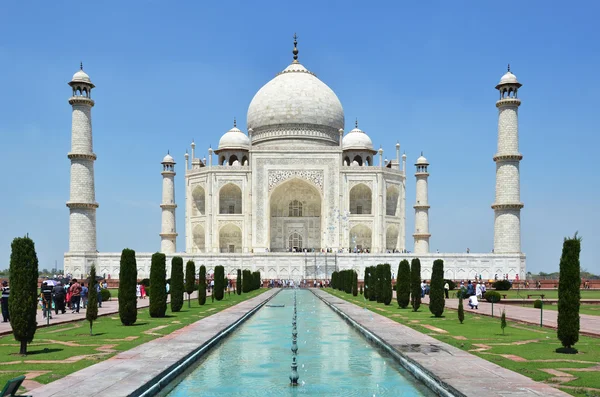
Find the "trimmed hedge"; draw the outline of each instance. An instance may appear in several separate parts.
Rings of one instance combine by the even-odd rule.
[[[456,289],[457,285],[456,284],[453,280],[448,279],[444,279],[444,283],[448,283],[449,287],[449,290],[453,290]]]
[[[238,295],[241,295],[242,291],[242,273],[241,269],[237,269],[236,287],[236,291]]]
[[[430,290],[429,294],[430,300],[429,308],[432,314],[436,317],[441,317],[444,311],[445,304],[444,285],[444,281],[443,277],[444,273],[444,264],[443,260],[439,259],[434,261],[432,269],[432,274]]]
[[[397,275],[396,286],[397,302],[400,308],[405,308],[409,305],[410,301],[410,279],[411,273],[409,261],[405,259],[400,262],[398,269]]]
[[[150,301],[149,308],[150,317],[157,318],[165,317],[167,306],[166,277],[166,255],[158,252],[152,255],[150,277],[150,292],[149,297]]]
[[[214,289],[213,291],[214,297],[217,301],[221,301],[224,296],[224,287],[225,289],[224,280],[224,266],[219,265],[214,268]]]
[[[421,266],[419,258],[414,258],[411,262],[411,305],[414,312],[418,311],[421,304]]]
[[[171,269],[171,281],[170,285],[171,305],[171,312],[179,312],[183,306],[184,294],[184,279],[183,260],[180,256],[176,256],[172,258]]]
[[[488,302],[493,303],[497,303],[501,301],[501,295],[499,292],[493,291],[486,291],[485,296],[485,300]]]
[[[207,293],[206,276],[206,267],[203,265],[201,265],[199,271],[199,278],[198,297],[198,301],[199,305],[204,305],[206,302]]]
[[[127,248],[123,249],[120,261],[119,284],[119,292],[118,296],[119,308],[118,306],[120,319],[123,325],[128,326],[134,324],[137,319],[137,299],[136,295],[137,287],[137,266],[136,262],[135,251]],[[101,300],[105,301],[106,300],[103,295]]]
[[[542,301],[540,299],[536,299],[534,302],[534,308],[539,309],[541,309],[543,304],[542,305]]]
[[[557,352],[572,353],[578,353],[572,346],[578,342],[580,329],[580,318],[579,314],[580,308],[580,263],[581,239],[576,232],[573,238],[565,238],[560,261],[560,273],[559,277],[560,281],[558,288],[558,306],[557,335],[563,347],[556,350]]]
[[[110,300],[112,296],[110,290],[108,289],[101,289],[100,292],[103,303]],[[137,312],[137,309],[136,310]]]
[[[188,307],[190,307],[191,295],[197,287],[195,283],[195,265],[194,261],[190,260],[186,263],[185,278],[185,291],[188,295]]]
[[[97,319],[98,315],[98,305],[97,294],[91,291],[96,291],[96,285],[99,283],[96,279],[96,268],[94,264],[92,264],[89,275],[89,283],[88,285],[89,289],[88,298],[88,302],[86,310],[86,319],[90,324],[90,336],[94,335],[92,331],[93,326],[93,322]]]
[[[495,289],[498,291],[507,291],[511,288],[511,284],[509,280],[500,280],[496,281],[492,284],[494,289]]]

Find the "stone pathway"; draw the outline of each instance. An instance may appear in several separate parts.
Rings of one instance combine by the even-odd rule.
[[[149,382],[158,377],[224,330],[254,308],[271,298],[280,289],[270,289],[262,294],[212,315],[167,335],[118,354],[109,359],[69,375],[61,379],[28,392],[32,397],[99,396],[121,396],[130,395],[142,388]],[[93,387],[90,387],[89,379],[93,379]]]
[[[60,313],[56,316],[54,311],[52,311],[52,317],[49,322],[50,326],[58,324],[62,324],[77,321],[84,320],[86,316],[86,309],[81,308],[79,313],[71,313],[71,310],[67,309],[65,314]],[[104,316],[118,313],[118,299],[116,297],[102,303],[102,307],[98,309],[98,316]],[[10,323],[0,322],[0,336],[13,333]],[[44,318],[42,312],[38,306],[37,318],[38,328],[47,327],[47,319]],[[144,299],[138,299],[137,308],[142,309],[149,306],[149,298]],[[192,301],[197,298],[197,292],[193,292],[191,296]],[[184,294],[185,299],[187,300],[187,294]],[[211,295],[211,293],[207,293],[207,297]]]
[[[457,395],[478,397],[485,396],[546,396],[566,397],[570,395],[543,383],[536,382],[525,376],[501,367],[493,363],[462,350],[437,340],[429,336],[398,323],[388,318],[333,296],[321,290],[313,290],[318,296],[338,309],[391,346],[398,353],[425,372],[434,375],[439,381],[455,391],[459,391]],[[488,345],[479,345],[477,349],[487,349]]]
[[[540,309],[524,307],[516,305],[508,305],[501,302],[494,305],[494,316],[500,317],[502,310],[505,310],[506,318],[515,321],[538,325],[540,324]],[[600,337],[600,316],[586,315],[580,315],[580,333],[587,336]],[[557,328],[557,324],[558,310],[543,310],[543,327]],[[482,303],[480,300],[478,309],[470,309],[465,300],[463,303],[465,311],[477,313],[477,314],[491,316],[492,304],[484,300]],[[444,302],[447,308],[458,309],[458,299],[448,299]],[[429,297],[425,296],[422,301],[425,305],[429,303]]]

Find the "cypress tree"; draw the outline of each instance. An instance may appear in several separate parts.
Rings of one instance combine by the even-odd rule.
[[[332,274],[331,280],[331,284],[330,284],[333,289],[337,288],[336,287],[337,270],[336,272],[335,270]]]
[[[376,267],[374,266],[370,266],[369,269],[369,301],[377,301],[377,296],[378,292],[377,287],[377,280]]]
[[[89,286],[88,293],[88,303],[86,311],[86,319],[90,324],[90,336],[94,335],[92,331],[93,323],[98,317],[98,310],[97,287],[96,272],[96,268],[93,263],[90,270],[90,277],[88,285]]]
[[[357,274],[353,269],[352,272],[352,281],[353,279],[352,288],[352,294],[353,296],[357,296],[358,294],[358,278]]]
[[[241,269],[237,269],[236,287],[236,291],[238,295],[241,295],[242,291],[242,273]]]
[[[364,280],[363,283],[365,287],[363,293],[364,298],[367,299],[369,298],[369,267],[365,268]]]
[[[421,303],[421,288],[420,284],[421,280],[421,267],[419,258],[414,258],[411,262],[411,303],[414,312],[418,311]]]
[[[180,256],[176,256],[172,258],[171,269],[171,286],[170,290],[171,298],[171,312],[179,312],[183,306],[184,294],[184,281],[183,260]]]
[[[215,266],[214,275],[214,289],[213,291],[214,297],[217,301],[221,301],[224,296],[224,267],[220,265]]]
[[[461,324],[463,324],[464,318],[464,310],[462,294],[459,298],[458,313],[458,318]]]
[[[165,254],[156,252],[158,253],[152,254],[150,276],[149,313],[152,318],[157,317],[158,318],[165,317],[167,306],[166,279],[166,258]]]
[[[118,302],[119,306],[119,314],[122,324],[126,326],[133,325],[137,319],[137,299],[136,295],[137,285],[137,267],[135,251],[127,248],[122,251],[120,263],[119,284]],[[89,287],[89,295],[93,292]]]
[[[242,285],[242,292],[247,293],[251,291],[251,271],[249,270],[243,270]]]
[[[503,309],[501,317],[501,328],[504,336],[505,332],[505,329],[507,325],[506,317],[505,312],[505,310]]]
[[[15,238],[11,245],[11,251],[9,271],[10,287],[9,306],[10,322],[15,340],[20,342],[20,355],[27,355],[27,344],[33,340],[36,330],[37,323],[36,323],[38,288],[37,284],[38,276],[38,261],[34,243],[28,236],[21,238]]]
[[[408,260],[405,259],[400,262],[398,269],[396,281],[396,286],[397,302],[400,308],[405,308],[409,305],[410,301],[410,287],[411,273],[410,266]]]
[[[434,261],[432,271],[431,283],[429,295],[430,299],[429,307],[432,314],[436,317],[441,317],[444,311],[445,304],[444,287],[444,271],[443,267],[444,265],[443,260],[439,259]]]
[[[194,291],[195,287],[195,264],[191,259],[186,263],[185,282],[185,289],[188,296],[188,307],[191,307],[191,295]]]
[[[558,308],[557,335],[563,347],[555,350],[560,353],[577,353],[577,349],[572,347],[578,342],[580,327],[580,319],[579,315],[580,307],[580,261],[581,239],[576,232],[573,238],[565,238],[560,261],[560,270],[558,292]]]
[[[384,271],[383,266],[382,264],[378,264],[376,268],[376,277],[377,302],[379,303],[383,303],[385,299],[384,277]]]
[[[392,287],[391,268],[389,264],[385,264],[382,266],[383,272],[383,290],[384,296],[383,303],[386,305],[390,305],[393,297]]]
[[[198,301],[199,305],[204,305],[206,302],[207,291],[206,278],[206,269],[204,265],[201,265],[199,271],[199,282],[198,297]]]

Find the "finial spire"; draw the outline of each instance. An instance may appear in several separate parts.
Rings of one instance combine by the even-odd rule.
[[[234,120],[233,125],[235,129],[237,125],[236,124],[236,117],[234,117]]]
[[[170,150],[168,150],[168,155],[170,155]]]
[[[508,72],[510,72],[510,64],[508,64],[507,69]]]
[[[358,120],[356,117],[355,122],[355,128],[358,128]]]
[[[294,59],[293,63],[298,63],[298,56],[297,41],[297,37],[298,39],[296,32],[294,35],[294,41],[293,58]]]
[[[423,156],[423,151],[421,151],[421,156]]]
[[[81,60],[80,65],[80,70],[83,70],[83,65]]]

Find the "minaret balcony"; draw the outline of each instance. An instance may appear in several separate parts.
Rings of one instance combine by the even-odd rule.
[[[431,236],[431,234],[429,233],[414,233],[413,236],[415,238],[422,238],[420,239],[430,238]]]
[[[414,209],[421,210],[426,210],[430,208],[430,206],[426,204],[417,204],[413,206]]]
[[[97,157],[95,153],[74,153],[70,152],[69,154],[68,152],[68,158],[71,159],[83,159],[96,161]]]
[[[70,201],[66,203],[66,206],[71,209],[76,208],[80,208],[95,209],[99,207],[99,205],[97,202],[91,203],[89,203],[75,202]]]
[[[525,204],[521,203],[496,203],[492,204],[491,208],[495,210],[518,210],[523,208]]]
[[[523,158],[522,154],[518,153],[513,153],[515,154],[498,154],[494,155],[493,160],[493,161],[497,162],[498,161],[519,161]]]
[[[96,103],[91,99],[87,97],[81,96],[73,96],[69,98],[69,104],[74,105],[85,105],[93,107]]]
[[[503,98],[505,99],[501,99],[496,102],[496,107],[511,106],[520,106],[521,102],[520,99],[516,98]]]
[[[177,205],[175,204],[171,204],[167,203],[165,204],[160,204],[160,208],[165,209],[173,209],[177,208]]]

